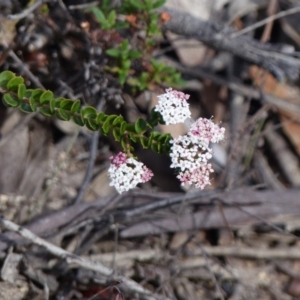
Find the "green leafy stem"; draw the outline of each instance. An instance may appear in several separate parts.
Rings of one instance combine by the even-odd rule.
[[[38,111],[43,115],[47,117],[56,117],[61,120],[66,121],[72,120],[76,124],[80,126],[85,126],[92,131],[96,131],[100,130],[104,135],[112,134],[115,140],[121,143],[123,150],[129,155],[135,150],[130,143],[140,143],[144,149],[150,148],[157,153],[168,153],[170,149],[170,141],[172,138],[170,134],[162,134],[152,129],[159,123],[164,124],[160,114],[152,110],[148,121],[139,117],[134,124],[126,122],[122,115],[108,115],[102,112],[98,112],[94,107],[90,106],[82,107],[80,100],[72,100],[61,97],[55,98],[53,92],[48,90],[36,89],[29,89],[25,86],[23,77],[17,76],[12,71],[5,71],[0,74],[0,91],[3,95],[2,100],[7,107],[19,108],[23,113],[32,113]]]

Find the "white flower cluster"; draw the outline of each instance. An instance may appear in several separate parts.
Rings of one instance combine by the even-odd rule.
[[[170,156],[172,161],[171,168],[179,168],[183,171],[187,169],[194,169],[199,168],[202,164],[207,162],[212,156],[211,149],[207,148],[203,148],[201,144],[193,143],[192,139],[190,135],[184,135],[174,139],[169,142],[172,144]]]
[[[189,109],[189,105],[186,100],[188,100],[189,97],[190,96],[170,88],[166,90],[166,93],[158,96],[159,100],[157,105],[156,105],[154,110],[161,114],[163,119],[167,125],[172,124],[183,123],[186,119],[191,117],[191,113]]]
[[[209,161],[212,157],[212,149],[209,147],[210,143],[217,143],[224,139],[225,129],[214,123],[208,119],[200,118],[191,125],[188,133],[170,141],[171,145],[170,157],[172,162],[171,168],[175,168],[178,173],[177,178],[181,181],[182,185],[194,185],[198,188],[203,189],[206,185],[210,184],[210,175],[213,171],[212,166]],[[130,190],[135,187],[140,183],[149,181],[153,175],[152,171],[147,168],[144,164],[131,157],[127,157],[125,153],[121,152],[114,157],[110,157],[111,165],[108,171],[111,181],[110,185],[115,187],[119,193]],[[190,96],[172,89],[167,89],[165,94],[158,96],[159,100],[155,110],[160,113],[166,124],[172,124],[181,123],[192,116],[187,101]]]
[[[126,155],[121,152],[116,156],[110,158],[112,162],[108,170],[108,173],[111,181],[109,186],[114,186],[120,194],[125,191],[127,191],[135,187],[140,183],[146,182],[150,180],[153,175],[152,171],[147,168],[144,164],[132,158],[126,158]]]
[[[214,123],[210,120],[201,118],[191,125],[189,132],[185,135],[174,139],[169,142],[172,144],[170,156],[172,161],[171,168],[175,168],[180,171],[177,177],[182,183],[182,185],[190,185],[195,184],[196,187],[203,189],[210,181],[209,177],[213,170],[211,164],[207,162],[212,158],[212,151],[209,147],[209,143],[216,143],[224,139],[225,129]]]

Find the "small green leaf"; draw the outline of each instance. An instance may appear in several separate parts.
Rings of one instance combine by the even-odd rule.
[[[144,3],[143,3],[139,0],[130,0],[130,4],[136,8],[137,9],[141,9],[141,10],[145,9]]]
[[[125,72],[125,68],[126,70],[130,69],[131,64],[131,60],[129,59],[127,59],[123,61],[122,64],[122,68]],[[127,71],[126,74],[127,76]]]
[[[108,134],[108,133],[110,129],[110,125],[111,127],[114,121],[118,116],[116,115],[111,115],[107,117],[102,127],[102,129],[104,133],[104,134]]]
[[[44,91],[42,95],[41,95],[39,100],[41,104],[48,103],[52,100],[54,96],[53,97],[53,92],[49,91]]]
[[[22,112],[27,113],[32,113],[33,111],[31,105],[30,105],[27,103],[21,103],[20,107],[19,108]]]
[[[81,111],[82,118],[96,118],[98,113],[96,109],[95,108],[91,106],[86,106],[88,107],[84,107]]]
[[[144,137],[140,137],[139,140],[143,148],[146,149],[148,148],[148,139],[147,138],[143,136]]]
[[[67,111],[61,108],[58,108],[56,111],[56,115],[59,119],[64,121],[68,121],[70,120],[70,116],[67,112]]]
[[[87,121],[86,124],[87,128],[93,131],[94,131],[98,130],[98,127],[94,119],[88,118],[87,117]]]
[[[129,53],[128,57],[131,58],[136,58],[134,59],[139,58],[142,56],[142,53],[136,50],[130,50]]]
[[[124,120],[123,116],[117,116],[119,117],[115,118],[112,125],[115,126],[120,125]]]
[[[39,109],[40,113],[48,117],[51,117],[53,114],[48,106],[41,106],[43,107],[39,107]]]
[[[102,11],[97,7],[93,7],[89,10],[91,10],[95,16],[97,20],[101,25],[104,25],[108,22],[107,21]]]
[[[17,92],[18,90],[18,86],[23,83],[24,83],[24,81],[23,77],[19,76],[17,76],[9,80],[9,82],[7,84],[7,89],[11,90],[12,91]]]
[[[136,143],[137,142],[137,138],[135,134],[136,133],[130,132],[129,135],[131,140]]]
[[[157,141],[157,140],[161,134],[159,132],[153,131],[150,133],[149,141],[149,145],[151,145],[153,141]]]
[[[29,100],[29,106],[30,106],[32,111],[36,111],[37,105],[36,106],[36,101],[34,97],[30,97]]]
[[[37,102],[39,102],[40,97],[45,91],[41,89],[34,89],[32,92],[31,96],[34,97]]]
[[[18,87],[18,97],[19,99],[23,99],[26,93],[26,86],[24,84],[20,84]]]
[[[30,98],[32,96],[33,90],[31,89],[27,89],[25,93],[25,97],[24,95],[25,98]]]
[[[135,133],[137,132],[135,132],[135,128],[134,124],[127,123],[126,125],[126,129],[130,134],[130,132]]]
[[[138,118],[136,122],[135,123],[135,129],[136,133],[140,133],[145,130],[147,126],[147,122],[143,119],[142,118]]]
[[[123,149],[124,153],[126,151],[127,147],[127,142],[126,138],[122,138],[121,141],[121,145]]]
[[[125,39],[121,44],[120,46],[121,52],[127,52],[129,44],[129,40]]]
[[[119,57],[120,53],[121,53],[120,50],[111,48],[111,49],[106,50],[106,54],[112,57]]]
[[[10,80],[15,77],[15,74],[13,72],[9,71],[4,71],[0,73],[0,87],[5,88],[7,88],[7,85]]]
[[[151,147],[151,150],[157,153],[159,153],[158,144],[156,143],[152,143],[150,147]]]
[[[109,14],[107,18],[107,21],[109,24],[111,28],[115,23],[116,19],[116,14],[115,10],[112,10]]]
[[[20,103],[19,99],[12,95],[8,93],[6,93],[5,95],[4,93],[2,100],[3,98],[3,103],[8,107],[18,107]]]
[[[74,103],[74,101],[69,99],[65,99],[61,101],[59,105],[62,109],[70,111]]]
[[[166,0],[158,0],[152,4],[152,9],[156,9],[162,6],[166,3]]]
[[[121,71],[118,77],[120,84],[122,84],[122,85],[126,82],[127,76],[127,72],[122,71],[122,73]]]
[[[73,116],[72,119],[74,123],[82,127],[83,126],[85,125],[84,121],[81,116]]]
[[[108,122],[104,122],[103,127],[102,125],[102,130],[105,135],[107,135],[109,131],[110,127],[110,123]]]
[[[145,0],[145,5],[147,10],[151,10],[152,8],[152,0]]]
[[[126,129],[127,125],[127,122],[125,121],[123,121],[120,127],[120,132],[122,136],[125,132],[127,128]]]
[[[60,107],[60,103],[64,100],[66,100],[62,97],[57,98],[53,99],[50,102],[50,109],[53,114],[55,110],[55,108],[59,108]]]
[[[100,112],[97,116],[96,120],[96,124],[99,125],[100,125],[100,123],[105,121],[107,116],[102,112]]]
[[[160,134],[160,135],[156,140],[161,143],[163,143],[169,138],[169,134],[165,133],[167,134]]]
[[[119,142],[121,139],[120,129],[118,128],[114,128],[112,132],[114,137],[117,142]]]
[[[73,104],[71,108],[71,113],[73,114],[79,111],[81,106],[81,102],[80,100],[76,100]]]

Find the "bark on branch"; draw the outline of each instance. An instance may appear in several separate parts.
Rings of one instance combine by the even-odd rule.
[[[171,20],[164,25],[164,29],[183,36],[196,39],[217,50],[229,52],[251,63],[261,66],[269,71],[279,80],[290,79],[294,80],[299,77],[300,62],[298,59],[282,53],[280,53],[281,49],[281,45],[263,44],[247,36],[242,36],[234,37],[235,32],[232,28],[216,23],[204,21],[189,14],[173,10],[165,7],[163,10],[171,15]]]

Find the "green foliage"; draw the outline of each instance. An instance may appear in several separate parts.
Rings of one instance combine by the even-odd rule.
[[[157,9],[165,4],[166,0],[159,0],[155,1],[151,0],[124,0],[121,8],[123,13],[130,14],[134,14],[138,13],[142,11],[143,12],[152,13],[152,9],[153,10]]]
[[[155,84],[162,85],[177,87],[183,86],[186,83],[181,78],[181,74],[177,72],[175,68],[165,65],[165,64],[154,59],[150,60],[150,72],[142,72],[139,77],[133,77],[128,80],[129,84],[137,89],[137,90],[142,91],[146,89],[151,89]]]
[[[155,63],[155,60],[151,60],[151,64],[150,71],[147,67],[143,70],[137,70],[136,74],[132,67],[132,60],[138,60],[140,66],[149,65],[149,57],[156,44],[154,36],[161,35],[161,27],[160,15],[155,10],[164,5],[167,0],[126,0],[122,1],[121,6],[112,10],[110,0],[103,0],[100,7],[94,7],[89,9],[94,15],[100,25],[102,30],[115,31],[121,27],[127,27],[131,26],[132,36],[136,35],[135,31],[139,30],[147,34],[144,39],[134,44],[135,50],[130,45],[129,39],[126,39],[115,48],[110,48],[106,50],[106,54],[111,57],[110,65],[106,70],[117,75],[120,85],[129,84],[134,92],[153,88],[155,84],[176,87],[180,87],[183,83],[178,72],[173,68],[168,67],[161,63]],[[117,14],[122,14],[132,18],[131,22],[129,17],[126,22],[117,22]]]
[[[7,88],[8,82],[15,77],[14,73],[13,73],[10,71],[5,71],[0,74],[0,87],[5,88]]]
[[[169,151],[171,136],[170,134],[161,134],[157,132],[151,132],[152,128],[159,123],[163,123],[161,115],[152,109],[150,120],[146,121],[140,117],[134,124],[127,123],[121,115],[107,115],[102,112],[98,112],[94,107],[90,106],[81,107],[81,100],[76,100],[66,99],[62,97],[55,98],[53,92],[40,89],[27,89],[24,83],[24,79],[9,71],[5,71],[0,74],[0,93],[3,94],[2,101],[8,107],[18,108],[25,113],[30,113],[38,111],[43,115],[47,117],[55,117],[61,120],[66,121],[72,120],[76,124],[80,126],[85,126],[92,131],[96,131],[100,130],[104,135],[112,134],[115,140],[121,143],[124,151],[129,152],[134,150],[130,143],[140,143],[143,148],[150,148],[158,153],[167,152]],[[128,45],[122,49],[127,49]]]
[[[159,18],[159,14],[154,11],[165,4],[166,0],[124,0],[121,7],[121,11],[126,14],[131,14],[138,15],[141,21],[146,24],[146,30],[148,41],[151,45],[153,35],[160,35],[161,33]]]
[[[128,27],[128,24],[124,22],[117,22],[116,17],[116,12],[115,10],[111,10],[110,12],[105,13],[107,10],[107,8],[101,9],[97,7],[93,7],[89,9],[94,15],[96,19],[99,23],[100,24],[102,29],[105,30],[111,30],[119,28],[124,28]]]
[[[130,72],[131,63],[132,59],[136,59],[141,57],[141,53],[135,50],[131,50],[129,44],[128,40],[124,40],[119,46],[118,48],[108,49],[106,52],[106,54],[114,58],[118,61],[118,66],[114,67],[110,69],[113,73],[117,73],[118,75],[119,80],[121,84],[124,84]]]

